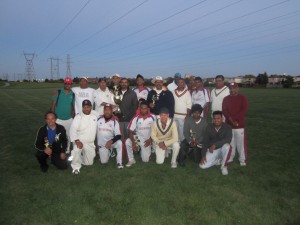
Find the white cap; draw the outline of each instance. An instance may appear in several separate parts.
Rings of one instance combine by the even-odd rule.
[[[120,75],[116,73],[117,74],[113,74],[111,77],[112,80],[113,77],[117,77],[120,78],[121,76]]]
[[[85,79],[87,81],[88,81],[88,77],[83,77],[85,76],[79,78],[81,79],[78,80]]]
[[[156,76],[156,77],[152,79],[152,83],[155,84],[156,81],[163,81],[163,83],[167,82],[160,76]]]

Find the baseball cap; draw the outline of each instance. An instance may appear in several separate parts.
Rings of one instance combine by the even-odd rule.
[[[114,77],[118,77],[118,78],[122,77],[118,74],[116,73],[112,75],[111,78],[112,79]]]
[[[85,76],[79,78],[81,79],[79,80],[84,79],[87,81],[88,81],[88,77],[83,77]]]
[[[136,77],[136,79],[140,78],[144,80],[144,77],[140,74],[139,73]]]
[[[181,78],[182,77],[181,73],[178,72],[174,74],[174,77],[178,77]]]
[[[104,106],[104,110],[106,108],[111,108],[112,110],[112,105],[110,104],[105,104]]]
[[[233,82],[229,84],[229,88],[234,88],[232,89],[237,88],[238,88],[238,84],[234,82]]]
[[[152,79],[152,83],[155,84],[156,81],[163,81],[164,84],[165,82],[165,80],[160,76],[156,76],[156,77]]]
[[[169,112],[168,108],[164,107],[162,107],[159,112],[159,114],[169,114]]]
[[[87,99],[82,102],[82,107],[87,106],[92,106],[91,101]]]
[[[72,79],[70,77],[66,77],[64,80],[64,84],[72,84]]]

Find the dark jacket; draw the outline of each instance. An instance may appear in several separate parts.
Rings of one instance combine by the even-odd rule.
[[[120,122],[130,122],[134,115],[138,107],[138,101],[136,93],[132,90],[129,89],[124,93],[120,107],[122,115]]]
[[[54,153],[65,153],[67,146],[68,141],[67,140],[66,131],[64,127],[62,125],[56,124],[56,133],[57,139],[54,140],[52,144],[51,148]],[[44,150],[46,147],[46,143],[48,139],[47,125],[43,125],[45,126],[40,127],[37,133],[36,139],[35,142],[35,148],[40,151],[44,151]]]
[[[208,148],[214,144],[216,145],[216,149],[221,148],[225,143],[229,144],[231,143],[232,135],[232,130],[230,126],[228,124],[224,123],[223,123],[221,127],[217,132],[214,125],[215,124],[211,124],[207,125],[204,135],[203,143],[202,146],[202,150],[201,155],[204,156],[205,156]]]
[[[164,90],[160,93],[159,98],[159,99],[155,101],[155,107],[152,109],[150,109],[151,113],[156,114],[154,115],[159,115],[159,113],[160,109],[164,107],[168,108],[169,112],[169,116],[173,118],[174,114],[174,105],[175,103],[173,95],[169,90]],[[153,103],[152,97],[157,94],[155,90],[151,90],[148,95],[147,100],[149,103]]]

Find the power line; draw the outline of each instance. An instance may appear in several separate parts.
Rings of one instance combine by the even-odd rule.
[[[92,38],[100,33],[101,33],[117,22],[125,17],[141,6],[149,0],[146,0],[144,1],[128,11],[126,13],[119,17],[115,20],[109,24],[92,34],[80,42],[76,44],[62,53],[60,54],[63,54],[81,45]]]
[[[85,4],[75,15],[70,21],[58,34],[59,35],[55,35],[57,36],[49,42],[49,44],[38,54],[41,54],[53,44],[60,36],[71,24],[79,15],[84,9],[91,1],[92,0],[88,0]]]
[[[182,10],[171,15],[163,19],[153,23],[141,29],[131,33],[127,35],[126,36],[111,42],[106,45],[102,46],[92,50],[86,52],[76,57],[79,57],[99,50],[103,48],[107,47],[130,37],[141,32],[146,30],[163,22],[186,11],[191,9],[209,0],[203,0],[199,2]]]

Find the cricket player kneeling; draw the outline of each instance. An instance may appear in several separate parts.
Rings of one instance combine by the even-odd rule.
[[[151,128],[155,120],[155,115],[150,113],[148,103],[146,100],[140,102],[139,110],[140,112],[135,116],[133,118],[130,122],[127,128],[128,129],[129,137],[126,141],[126,147],[129,160],[125,167],[129,167],[136,163],[133,152],[138,152],[139,148],[141,149],[141,158],[143,162],[148,162],[151,154],[152,141],[151,138]]]
[[[221,171],[223,175],[228,175],[227,165],[230,158],[231,152],[231,148],[230,144],[232,137],[232,131],[231,127],[223,122],[223,115],[221,111],[214,111],[213,114],[213,123],[208,125],[205,130],[204,135],[201,154],[202,156],[199,166],[204,169],[211,167],[215,165],[221,165]]]
[[[119,123],[113,115],[112,105],[108,104],[104,106],[104,115],[99,118],[97,122],[97,143],[99,147],[100,163],[104,164],[108,163],[108,161],[111,155],[112,149],[115,148],[117,152],[117,168],[121,169],[123,168],[122,159],[122,145],[120,127]]]
[[[171,168],[177,168],[177,158],[179,151],[180,148],[178,140],[178,133],[176,125],[173,119],[169,118],[169,110],[166,108],[162,108],[160,111],[160,118],[156,120],[156,121],[153,125],[151,133],[151,137],[154,144],[156,156],[156,163],[158,164],[162,164],[164,163],[165,155],[165,151],[169,149],[170,148],[172,148]]]
[[[97,119],[96,112],[92,110],[92,103],[88,100],[84,100],[82,103],[82,112],[78,113],[75,117],[71,125],[70,132],[70,137],[74,147],[71,153],[72,159],[71,167],[73,168],[72,174],[79,174],[80,172],[81,165],[92,165],[94,160],[95,154],[95,146],[94,142],[96,137],[97,125]]]

